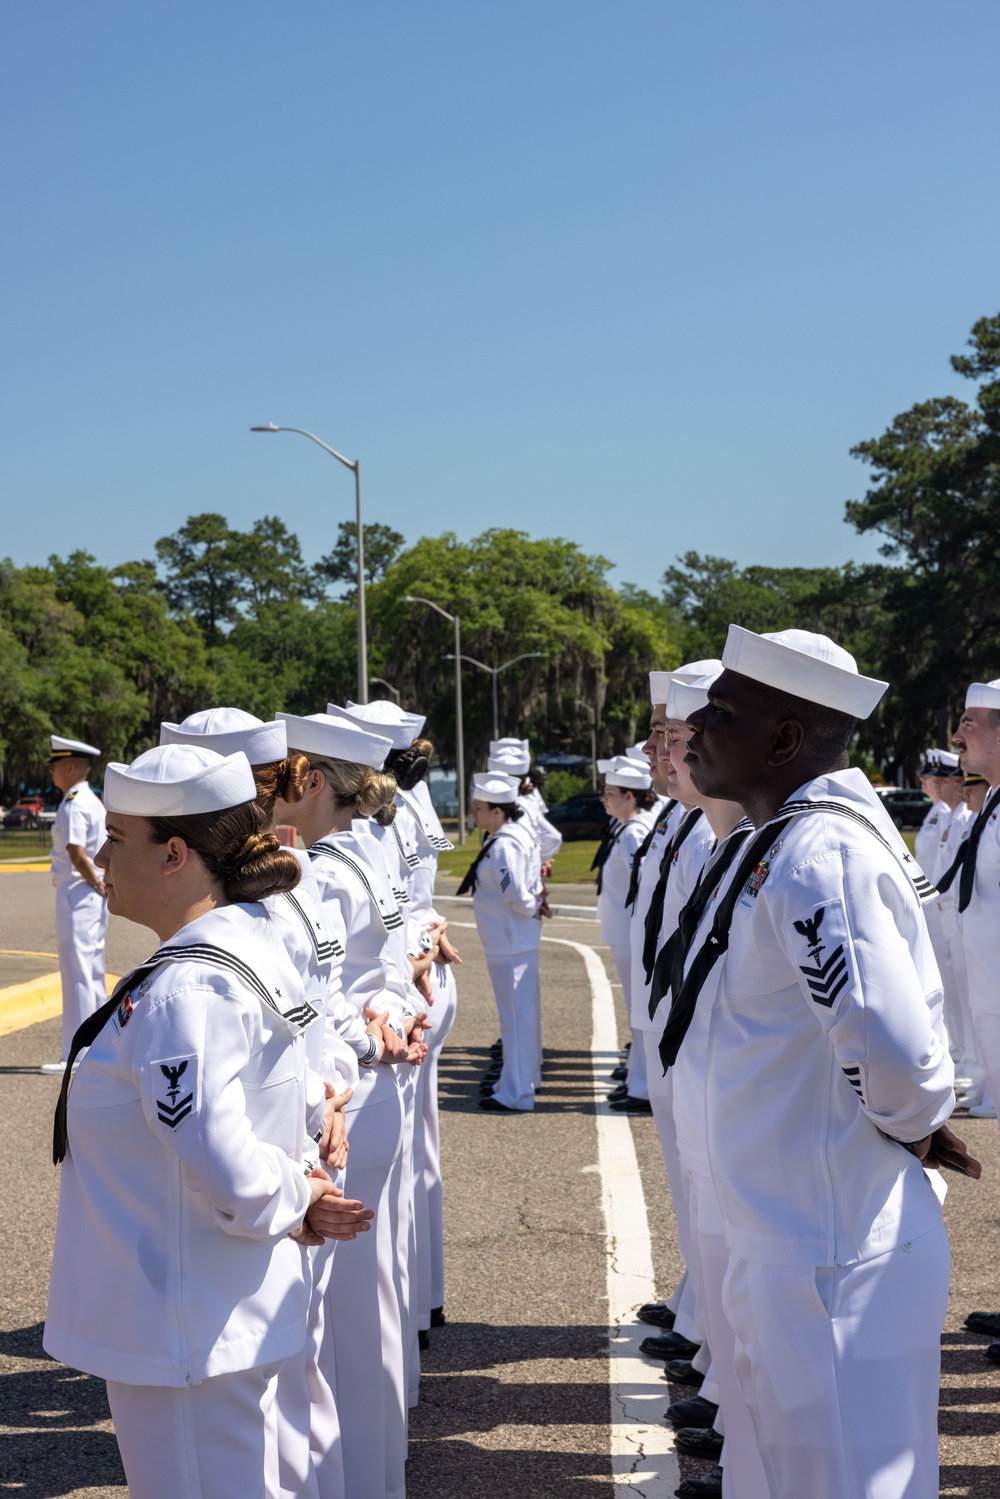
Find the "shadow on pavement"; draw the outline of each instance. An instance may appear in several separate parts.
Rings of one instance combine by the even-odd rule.
[[[536,1097],[535,1113],[591,1113],[595,1112],[593,1057],[591,1050],[553,1052],[546,1049],[543,1058],[542,1086]],[[446,1112],[478,1113],[479,1085],[493,1059],[488,1047],[450,1048],[446,1047],[439,1062],[440,1108]],[[620,1061],[619,1053],[607,1056],[607,1073]],[[615,1085],[608,1080],[608,1089]]]

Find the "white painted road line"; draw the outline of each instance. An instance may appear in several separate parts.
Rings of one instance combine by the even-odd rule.
[[[638,1347],[650,1330],[636,1321],[635,1312],[642,1303],[656,1299],[656,1287],[645,1199],[629,1117],[613,1113],[605,1101],[608,1058],[618,1054],[619,1042],[612,992],[606,969],[594,949],[584,944],[546,936],[541,940],[570,947],[583,958],[591,988],[593,1025],[592,1050],[597,1117],[598,1149],[606,1239],[610,1339],[611,1452],[613,1480],[620,1492],[657,1499],[672,1495],[680,1480],[672,1431],[663,1418],[668,1397],[665,1385]]]

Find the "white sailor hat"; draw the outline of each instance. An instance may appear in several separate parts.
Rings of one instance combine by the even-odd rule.
[[[1000,711],[1000,679],[995,679],[987,683],[973,683],[968,687],[965,703],[965,708],[983,708]]]
[[[492,770],[485,773],[476,773],[473,777],[473,794],[475,800],[497,804],[513,804],[518,800],[519,784],[516,778]]]
[[[598,769],[605,777],[605,784],[635,791],[649,789],[651,785],[651,775],[648,763],[643,756],[642,763],[626,754],[598,761]]]
[[[792,629],[760,635],[731,623],[722,661],[725,668],[800,698],[829,708],[858,719],[868,718],[886,691],[888,683],[860,675],[852,655],[823,634]],[[1000,706],[1000,687],[999,683],[997,701]]]
[[[651,705],[656,705],[665,703],[669,683],[671,679],[671,673],[667,671],[651,671],[649,674],[650,696]]]
[[[165,722],[160,725],[160,744],[186,744],[211,748],[223,756],[242,751],[252,765],[264,765],[285,759],[287,755],[287,737],[284,723],[275,721],[265,723],[251,714],[235,708],[219,707],[190,714],[179,724]]]
[[[509,743],[504,744],[500,741],[495,741],[491,743],[488,761],[488,770],[520,777],[526,774],[530,768],[530,753],[525,740],[521,745]]]
[[[648,758],[644,748],[645,740],[627,748],[625,754],[628,759],[635,761],[644,767],[648,767]]]
[[[157,746],[145,752],[130,764],[110,763],[105,772],[103,803],[109,812],[148,817],[161,816],[183,816],[221,811],[256,800],[257,790],[248,759],[242,751],[224,756],[209,748],[175,744]]]
[[[668,718],[685,722],[696,712],[705,707],[708,701],[708,689],[723,669],[721,660],[708,658],[685,665],[672,675],[666,698],[666,712]]]
[[[102,752],[92,745],[55,735],[50,735],[50,754],[49,763],[76,756],[97,758]]]
[[[277,717],[286,727],[289,748],[315,757],[366,765],[377,770],[381,769],[392,746],[391,739],[365,731],[342,717],[325,714],[299,716],[278,712]]]
[[[362,705],[348,699],[346,706],[328,703],[326,711],[329,716],[340,716],[359,726],[382,736],[390,738],[393,750],[407,749],[421,733],[426,722],[425,716],[403,710],[395,703],[388,700],[380,700]]]

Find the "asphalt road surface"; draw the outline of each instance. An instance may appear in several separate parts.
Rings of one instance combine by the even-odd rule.
[[[477,1108],[478,1080],[497,1030],[483,957],[468,907],[448,901],[454,937],[466,961],[459,972],[460,1011],[442,1062],[442,1125],[446,1199],[447,1326],[433,1333],[410,1430],[409,1499],[476,1499],[479,1495],[574,1499],[607,1490],[665,1497],[680,1476],[705,1469],[669,1452],[662,1416],[671,1395],[654,1365],[634,1354],[639,1332],[615,1311],[640,1299],[643,1256],[651,1260],[662,1295],[679,1273],[671,1215],[652,1119],[612,1120],[595,1103],[595,1084],[615,1061],[608,1024],[624,1025],[621,996],[595,921],[565,915],[548,924],[541,954],[546,1072],[536,1113],[522,1117],[486,1116]],[[58,1183],[48,1155],[58,1081],[38,1075],[38,1063],[58,1055],[58,1021],[49,1021],[0,1037],[0,1189],[3,1201],[0,1298],[0,1490],[33,1499],[75,1495],[96,1499],[127,1494],[101,1382],[47,1360],[40,1343]],[[953,1243],[953,1303],[943,1343],[941,1494],[1000,1499],[1000,1371],[982,1357],[987,1342],[960,1329],[968,1309],[1000,1307],[997,1243],[1000,1137],[993,1121],[963,1121],[957,1126],[986,1167],[979,1185],[951,1177],[946,1212]],[[55,967],[52,887],[43,874],[0,874],[0,986]],[[120,973],[144,958],[156,943],[151,934],[112,919],[108,942],[108,969]],[[634,1250],[639,1278],[630,1280],[627,1259]]]

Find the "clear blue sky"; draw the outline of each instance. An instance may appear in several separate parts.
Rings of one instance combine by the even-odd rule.
[[[847,452],[918,398],[969,389],[946,365],[976,317],[1000,310],[1000,202],[996,112],[1000,9],[995,0],[552,0],[174,1],[51,0],[6,8],[0,73],[3,335],[0,551],[23,563],[84,546],[106,563],[152,554],[154,540],[197,510],[220,510],[236,525],[279,512],[315,559],[352,511],[351,476],[302,438],[250,436],[251,422],[306,426],[363,463],[367,516],[416,535],[510,524],[538,535],[563,534],[614,559],[619,577],[653,588],[671,557],[689,547],[754,562],[816,564],[876,554],[842,522],[843,501],[864,491],[865,470]]]

